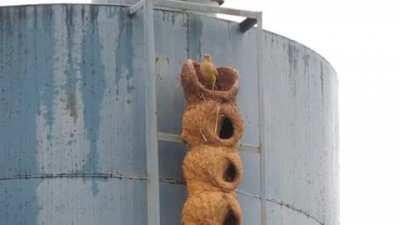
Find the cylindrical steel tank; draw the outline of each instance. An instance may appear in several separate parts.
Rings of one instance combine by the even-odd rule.
[[[145,15],[140,9],[133,16],[128,7],[107,5],[59,4],[26,6],[0,7],[0,225],[132,225],[159,225],[148,222],[148,184],[147,147],[146,111],[147,65],[152,62],[145,57],[148,46],[144,29]],[[244,212],[244,225],[338,225],[338,170],[337,81],[335,72],[329,63],[315,52],[296,42],[266,31],[262,33],[261,45],[257,45],[257,29],[251,29],[245,33],[239,32],[237,23],[195,14],[158,9],[154,11],[155,74],[156,78],[158,127],[160,139],[158,143],[160,225],[176,225],[180,223],[180,212],[186,195],[181,176],[181,166],[185,151],[184,145],[172,137],[180,133],[182,112],[184,107],[183,95],[178,78],[182,63],[188,58],[199,60],[204,53],[212,54],[217,65],[232,65],[240,71],[241,85],[238,101],[246,127],[241,143],[241,155],[244,166],[244,180],[237,194]],[[262,80],[258,76],[258,51],[262,51]]]

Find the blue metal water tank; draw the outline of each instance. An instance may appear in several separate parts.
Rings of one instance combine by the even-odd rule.
[[[121,6],[60,4],[48,5],[0,7],[0,225],[110,225],[151,225],[148,216],[148,179],[146,117],[147,64],[146,52],[148,47],[144,27],[145,14],[140,10],[134,15],[130,14],[129,8]],[[157,95],[158,141],[160,214],[161,225],[175,225],[180,223],[180,213],[185,197],[185,189],[181,177],[181,164],[186,147],[175,138],[180,131],[184,100],[178,78],[182,63],[186,58],[200,59],[205,52],[211,54],[218,65],[232,65],[241,72],[241,85],[238,100],[246,125],[246,130],[241,142],[241,155],[245,168],[244,182],[239,189],[238,196],[244,212],[244,224],[253,225],[338,225],[337,104],[337,82],[335,72],[326,60],[313,51],[296,42],[266,31],[262,35],[262,45],[258,45],[256,28],[241,34],[236,23],[202,15],[157,9],[154,13],[155,60]],[[263,80],[258,77],[257,51],[262,51]]]

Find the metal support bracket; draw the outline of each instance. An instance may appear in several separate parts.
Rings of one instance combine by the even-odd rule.
[[[146,74],[145,79],[145,115],[145,133],[146,153],[147,175],[148,179],[147,186],[147,225],[160,225],[160,206],[159,173],[158,137],[157,108],[157,96],[155,66],[154,60],[155,58],[155,49],[154,24],[153,20],[154,16],[154,9],[153,0],[141,0],[144,4],[143,10],[144,16],[144,36],[143,36],[145,45],[144,52],[145,57],[144,62],[146,62],[145,67]],[[139,7],[141,3],[139,2],[137,7]]]
[[[256,25],[257,25],[256,36],[257,58],[257,68],[258,92],[259,100],[258,98],[259,130],[259,144],[257,148],[260,155],[260,187],[261,191],[260,195],[261,211],[260,219],[261,221],[261,225],[267,225],[267,207],[266,202],[267,198],[266,161],[267,156],[266,141],[268,141],[265,126],[265,117],[268,116],[264,106],[264,70],[265,72],[264,64],[263,41],[263,16],[262,12],[240,10],[199,4],[173,0],[159,0],[154,3],[154,8],[164,10],[169,10],[185,12],[202,13],[209,13],[222,14],[245,17],[245,18],[242,22],[238,24],[238,30],[242,33],[246,32]],[[158,140],[174,141],[180,142],[179,138],[161,133],[159,133]],[[242,148],[249,146],[241,146]]]
[[[244,33],[250,29],[255,25],[257,24],[257,19],[251,18],[247,18],[245,19],[239,24],[239,28],[240,32]]]
[[[154,0],[154,8],[159,9],[181,11],[187,11],[195,13],[205,13],[222,14],[245,17],[245,19],[239,24],[239,28],[240,32],[244,33],[257,24],[260,24],[261,21],[259,21],[258,16],[260,12],[255,11],[251,11],[229,8],[207,5],[199,3],[195,3],[178,0]],[[132,16],[140,9],[145,5],[145,0],[140,0],[137,4],[130,3],[126,1],[114,0],[93,0],[89,3],[85,1],[76,1],[67,0],[63,1],[59,1],[68,4],[84,4],[103,5],[107,5],[124,6],[129,7],[129,15]],[[9,6],[14,6],[18,5],[20,6],[37,5],[40,3],[11,3],[9,4],[1,5],[0,7]],[[55,4],[52,2],[45,2],[39,4]],[[218,1],[221,3],[222,1]]]
[[[260,24],[259,16],[262,12],[244,10],[229,8],[214,6],[207,5],[198,3],[194,3],[182,1],[174,0],[159,0],[154,3],[154,7],[157,9],[172,10],[177,11],[199,13],[205,13],[222,14],[236,16],[245,17],[245,19],[239,24],[239,28],[240,32],[244,33],[257,24]]]
[[[130,16],[134,16],[138,10],[143,8],[145,4],[145,1],[147,0],[141,0],[135,4],[131,6],[129,6],[129,14]]]
[[[267,151],[266,147],[268,143],[265,142],[268,141],[267,137],[266,126],[265,128],[266,116],[270,115],[265,109],[264,103],[264,98],[265,90],[264,92],[265,76],[264,60],[263,35],[263,15],[260,11],[256,18],[258,21],[256,38],[257,52],[257,70],[258,92],[258,104],[259,134],[260,156],[260,183],[261,219],[261,225],[267,225],[267,190],[266,169]]]

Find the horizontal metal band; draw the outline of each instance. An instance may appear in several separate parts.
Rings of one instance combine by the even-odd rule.
[[[302,209],[300,209],[288,203],[274,199],[266,198],[264,198],[264,201],[277,205],[284,207],[290,210],[303,215],[313,220],[317,223],[321,225],[325,225],[324,223],[319,220],[314,216]],[[263,200],[263,199],[260,195],[246,192],[241,190],[237,190],[237,193],[241,195],[249,197],[254,198],[261,200]]]
[[[221,14],[237,16],[246,18],[239,24],[239,30],[243,33],[247,31],[255,25],[258,24],[261,28],[262,20],[262,12],[244,10],[215,6],[207,5],[207,4],[170,0],[159,0],[154,2],[154,9],[184,12],[200,13],[211,14]],[[64,0],[56,2],[46,2],[30,3],[12,4],[8,4],[0,5],[0,7],[24,6],[47,5],[58,5],[62,4],[79,5],[95,5],[116,6],[129,7],[129,15],[132,15],[141,8],[143,7],[145,1],[148,0],[143,0],[132,2],[113,0],[97,0],[92,2],[78,1],[73,1]]]
[[[158,132],[158,140],[161,141],[171,142],[175,143],[179,143],[183,144],[183,141],[179,135],[175,134],[162,132]]]
[[[36,175],[28,174],[23,174],[7,177],[0,177],[0,182],[2,181],[19,180],[42,179],[47,179],[68,178],[84,178],[107,179],[114,179],[129,180],[133,180],[148,181],[147,177],[141,176],[127,176],[119,174],[111,173],[61,173],[57,174],[40,174]],[[160,182],[164,183],[184,185],[184,181],[171,177],[159,177]]]
[[[180,136],[176,134],[161,132],[159,132],[158,135],[158,140],[161,141],[184,144]],[[246,151],[260,153],[260,146],[250,144],[240,143],[238,147],[240,151]]]
[[[30,174],[19,174],[14,176],[8,177],[0,177],[0,181],[19,180],[40,179],[47,179],[66,178],[85,178],[106,179],[114,179],[135,180],[142,180],[144,181],[148,179],[146,177],[138,176],[127,176],[119,174],[111,173],[60,173],[58,174],[36,174],[38,175]]]
[[[265,198],[264,201],[277,205],[284,207],[290,210],[303,215],[313,220],[317,223],[321,225],[325,225],[324,223],[320,221],[314,216],[302,209],[293,206],[288,203],[274,199]],[[163,183],[171,184],[176,185],[184,185],[186,184],[182,181],[171,177],[167,177],[161,178],[160,176],[160,182]],[[260,195],[246,192],[239,189],[235,191],[237,192],[236,193],[243,196],[254,198],[258,200],[262,201],[263,199]]]
[[[244,10],[229,8],[215,6],[211,6],[206,4],[187,2],[183,1],[169,0],[159,0],[155,2],[155,8],[158,9],[165,9],[181,11],[187,11],[205,13],[216,13],[229,15],[245,17],[249,18],[258,19],[260,12],[254,11]]]
[[[217,13],[244,17],[257,19],[260,13],[261,12],[228,8],[215,6],[211,6],[206,4],[181,1],[169,0],[159,0],[154,2],[154,9],[165,9],[183,11],[188,11],[206,13]],[[24,3],[9,3],[1,4],[0,7],[23,6],[48,5],[70,4],[73,5],[102,5],[133,7],[139,1],[135,1],[131,3],[126,2],[128,1],[114,0],[96,0],[91,2],[83,1],[76,1],[61,0],[53,2],[42,1],[34,3],[27,1]]]
[[[172,177],[160,177],[160,180],[158,180],[162,183],[165,183],[177,185],[185,185],[185,182],[182,180],[177,179]]]

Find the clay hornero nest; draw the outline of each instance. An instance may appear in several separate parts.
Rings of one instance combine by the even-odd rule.
[[[181,75],[181,80],[184,92],[184,94],[188,104],[196,103],[207,100],[214,100],[222,103],[229,102],[234,103],[239,90],[239,74],[237,70],[231,67],[217,67],[218,75],[216,82],[215,90],[208,88],[204,79],[204,77],[201,73],[199,63],[190,59],[186,60],[182,68]]]
[[[242,211],[234,193],[212,192],[205,192],[200,194],[189,197],[184,205],[182,213],[182,225],[243,225]]]
[[[242,136],[244,129],[244,122],[242,121],[240,113],[235,105],[231,104],[223,104],[213,101],[204,101],[204,102],[188,106],[183,114],[182,121],[182,127],[181,138],[190,146],[205,144],[217,146],[221,146],[232,147],[236,146]]]
[[[232,192],[238,187],[242,180],[243,174],[243,168],[239,153],[236,149],[224,147],[218,147],[206,145],[199,145],[191,148],[184,159],[183,166],[183,172],[189,195],[200,193],[205,191],[209,191]]]

